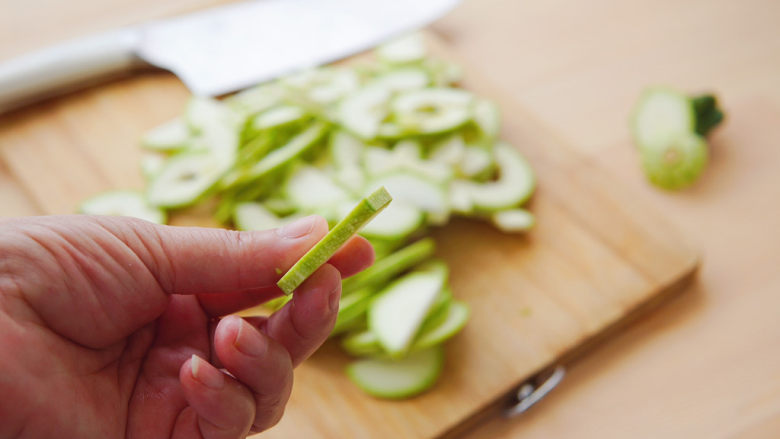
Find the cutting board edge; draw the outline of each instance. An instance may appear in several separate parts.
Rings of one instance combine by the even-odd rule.
[[[663,283],[656,293],[648,296],[647,300],[641,301],[619,318],[605,326],[599,331],[591,335],[536,371],[519,381],[507,387],[507,391],[473,414],[445,431],[439,438],[444,439],[457,438],[468,432],[478,428],[483,423],[496,416],[503,416],[503,411],[514,402],[517,389],[524,383],[558,366],[570,368],[579,360],[603,346],[619,332],[631,326],[642,318],[647,316],[684,292],[689,291],[689,287],[695,283],[701,264],[701,258],[699,254],[695,254],[688,265],[676,273],[672,273],[667,282]]]

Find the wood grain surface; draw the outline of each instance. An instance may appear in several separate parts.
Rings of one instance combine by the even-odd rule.
[[[777,437],[780,426],[780,323],[778,319],[780,279],[776,266],[780,250],[780,221],[778,164],[780,160],[780,31],[775,23],[780,3],[769,0],[614,1],[470,0],[433,27],[458,53],[480,69],[502,96],[548,126],[548,130],[591,158],[586,161],[620,176],[612,185],[628,191],[637,202],[654,204],[704,251],[701,279],[693,290],[578,362],[562,386],[521,419],[493,421],[473,431],[471,437],[747,437]],[[697,186],[680,194],[666,194],[645,184],[627,137],[626,115],[644,84],[666,82],[694,91],[716,89],[725,102],[730,118],[713,140],[713,164]],[[68,9],[51,0],[12,3],[6,0],[0,6],[0,58],[75,35],[216,2],[185,0],[167,2],[118,0],[110,4],[89,0],[70,1]],[[0,163],[0,215],[21,215],[42,212],[41,196],[25,190],[22,173]],[[48,112],[65,125],[68,111],[54,103],[30,109],[31,113]],[[42,143],[48,138],[19,136],[4,137],[0,146]],[[98,102],[104,93],[121,93],[122,83],[85,94]],[[141,82],[169,81],[168,90],[177,82],[164,75],[134,79]],[[168,109],[146,108],[152,119],[165,115]],[[22,119],[2,117],[2,124],[24,124]],[[110,187],[115,176],[102,176],[104,187]]]

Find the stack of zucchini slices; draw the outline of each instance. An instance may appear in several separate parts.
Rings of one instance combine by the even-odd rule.
[[[505,232],[522,232],[534,226],[534,216],[522,207],[534,192],[535,178],[531,167],[517,149],[499,140],[500,116],[495,104],[456,87],[461,72],[455,65],[428,57],[420,35],[411,35],[378,48],[372,61],[309,70],[246,90],[222,100],[194,97],[182,116],[150,131],[141,143],[149,152],[141,166],[148,183],[144,192],[124,191],[99,195],[81,205],[84,213],[136,216],[163,223],[169,211],[216,198],[215,216],[221,223],[243,230],[259,230],[277,227],[306,215],[319,214],[334,225],[362,198],[384,185],[394,201],[360,231],[372,243],[378,256],[374,266],[345,281],[335,333],[348,353],[362,358],[348,367],[348,376],[366,392],[383,398],[409,398],[433,385],[443,365],[442,343],[462,329],[469,317],[469,306],[453,298],[446,265],[433,257],[434,242],[425,236],[428,227],[445,225],[453,215],[484,219]],[[269,304],[283,306],[286,296]]]

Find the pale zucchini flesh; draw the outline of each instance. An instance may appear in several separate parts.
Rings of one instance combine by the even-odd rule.
[[[342,286],[342,293],[346,295],[363,288],[370,287],[377,287],[385,284],[392,279],[432,256],[436,246],[431,238],[425,238],[396,251],[385,257],[377,260],[373,265],[362,272],[344,280]]]
[[[180,118],[176,118],[152,129],[143,137],[141,143],[143,147],[153,150],[160,151],[174,151],[185,147],[191,139],[192,135],[189,127],[185,121]]]
[[[399,141],[392,150],[379,147],[366,147],[362,157],[366,174],[370,177],[379,178],[389,174],[406,173],[415,175],[439,184],[447,184],[452,178],[454,173],[449,165],[433,160],[426,160],[421,157],[421,149],[418,142],[408,141]]]
[[[304,71],[282,79],[282,82],[285,86],[302,95],[307,99],[319,104],[327,105],[338,101],[359,87],[359,79],[357,75],[353,70],[344,68],[319,68]]]
[[[248,171],[241,173],[233,174],[223,183],[226,189],[244,184],[253,182],[278,170],[292,163],[309,149],[315,145],[318,140],[326,134],[326,125],[323,123],[315,123],[304,131],[297,135],[286,144],[271,152],[262,159],[253,165]]]
[[[483,99],[475,101],[473,112],[474,121],[480,130],[491,142],[498,138],[500,127],[500,112],[498,107],[494,102]]]
[[[454,301],[450,297],[448,301],[441,303],[440,310],[433,311],[421,327],[409,351],[415,352],[437,346],[442,344],[457,334],[465,327],[470,315],[470,309],[464,302]],[[374,358],[387,359],[391,358],[383,349],[378,336],[370,330],[355,331],[346,336],[342,342],[342,346],[349,354],[357,356],[369,356]]]
[[[468,178],[475,178],[486,175],[493,169],[494,164],[492,154],[484,148],[476,146],[466,146],[463,151],[461,159],[457,166],[462,176]]]
[[[386,88],[378,87],[366,87],[351,95],[346,98],[341,102],[338,113],[338,117],[341,124],[348,130],[363,139],[372,139],[376,137],[383,121],[387,114],[387,104],[390,98],[391,94]]]
[[[351,294],[343,295],[340,299],[337,319],[331,335],[337,334],[349,329],[355,325],[365,314],[371,302],[374,291],[370,289],[362,289]]]
[[[518,150],[511,145],[500,143],[495,146],[494,152],[499,170],[499,176],[497,180],[484,183],[465,183],[467,193],[475,209],[489,212],[508,209],[518,206],[528,200],[535,188],[536,181],[532,168]]]
[[[356,361],[349,365],[347,369],[347,374],[354,383],[367,393],[376,397],[392,399],[408,398],[420,394],[434,385],[441,374],[444,356],[441,347],[437,346],[432,348],[413,353],[406,357],[399,360],[370,358]]]
[[[453,167],[460,165],[464,159],[464,157],[466,150],[466,145],[461,135],[453,135],[442,141],[436,144],[432,149],[430,153],[430,159],[447,165]]]
[[[434,304],[439,293],[444,287],[447,275],[439,270],[419,270],[406,275],[391,284],[379,293],[368,311],[368,326],[378,336],[380,343],[385,351],[392,356],[397,357],[403,355],[408,349],[422,323]]]
[[[403,36],[384,44],[377,48],[376,55],[380,60],[389,64],[408,64],[423,60],[427,53],[426,47],[421,34],[414,33]]]
[[[456,129],[469,121],[473,117],[472,106],[473,96],[465,91],[447,88],[430,88],[426,89],[409,91],[402,94],[393,101],[392,108],[395,119],[406,133],[427,135],[441,133]]]
[[[492,222],[499,230],[510,233],[515,233],[530,230],[535,224],[535,216],[526,209],[518,208],[499,211],[491,214],[490,218]]]
[[[225,101],[228,106],[236,112],[244,115],[248,117],[267,110],[280,104],[283,98],[283,91],[276,83],[266,83],[239,92],[229,97]]]
[[[349,193],[323,171],[313,166],[304,165],[297,168],[295,172],[288,178],[285,190],[288,199],[292,201],[298,209],[308,212],[320,212],[328,209],[332,209],[344,202],[351,201]]]
[[[643,149],[640,153],[644,170],[650,181],[660,187],[667,189],[678,189],[688,186],[696,181],[705,168],[708,161],[708,150],[706,142],[703,137],[693,132],[682,133],[668,139],[666,145]]]
[[[166,163],[166,157],[160,154],[152,152],[146,152],[141,158],[140,166],[142,175],[148,180],[150,180],[156,176],[164,167]]]
[[[424,88],[430,84],[431,80],[430,75],[423,69],[416,67],[406,67],[397,69],[381,75],[373,80],[369,85],[387,89],[392,92],[397,92],[420,89]]]
[[[647,90],[642,96],[633,117],[633,132],[638,145],[649,148],[662,147],[669,143],[670,139],[680,134],[693,132],[695,128],[695,121],[694,108],[688,97],[672,89],[659,87]]]
[[[393,241],[405,239],[420,229],[421,226],[424,222],[424,213],[418,208],[402,202],[394,202],[381,212],[369,223],[362,229],[361,234],[369,238],[374,238]]]
[[[379,340],[375,333],[369,330],[362,331],[351,333],[344,337],[341,344],[345,351],[349,354],[356,356],[370,356],[374,357],[382,355],[381,345],[379,344]]]
[[[252,122],[252,126],[253,130],[259,131],[271,129],[300,121],[306,116],[306,112],[300,107],[289,105],[284,105],[271,108],[255,116]]]
[[[426,213],[441,214],[447,212],[449,209],[446,191],[442,186],[430,180],[410,172],[397,172],[385,175],[372,181],[373,185],[380,185],[386,187],[393,195],[396,200],[400,204],[406,204]]]
[[[185,111],[184,119],[191,131],[197,134],[214,128],[231,127],[236,127],[240,121],[240,116],[236,114],[226,105],[222,102],[212,98],[196,96],[191,98]]]
[[[204,152],[191,152],[189,153],[182,153],[170,159],[150,182],[146,194],[147,199],[152,205],[171,208],[187,206],[194,203],[215,186],[226,170],[226,165],[211,154]]]
[[[461,331],[468,321],[470,313],[469,307],[464,302],[454,301],[449,303],[441,319],[430,325],[421,328],[420,333],[413,343],[412,350],[422,350],[430,347],[439,345]]]
[[[428,314],[418,330],[418,336],[429,328],[437,325],[445,318],[448,309],[453,300],[453,294],[451,289],[449,286],[445,286],[438,294]]]
[[[332,134],[330,138],[330,158],[333,164],[332,174],[334,180],[351,193],[358,194],[366,182],[365,172],[362,166],[363,149],[366,147],[364,143],[343,130],[339,130]]]

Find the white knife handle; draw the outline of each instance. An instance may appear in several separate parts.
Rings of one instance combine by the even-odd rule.
[[[136,29],[126,28],[69,41],[1,63],[0,64],[0,113],[37,101],[72,90],[104,76],[114,74],[143,65],[142,61],[135,55],[139,34]]]

